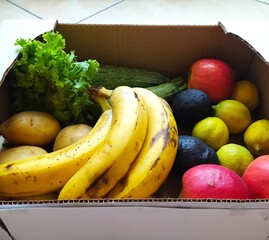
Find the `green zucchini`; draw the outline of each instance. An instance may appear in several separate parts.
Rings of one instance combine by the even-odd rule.
[[[160,85],[170,80],[165,76],[160,73],[154,71],[143,69],[127,67],[107,65],[100,65],[99,71],[93,79],[92,86],[101,86],[110,89],[114,89],[119,86],[124,85],[132,87],[145,87],[143,88]]]
[[[169,102],[173,99],[174,95],[179,92],[186,89],[187,87],[187,83],[185,79],[180,77],[178,77],[173,79],[168,82],[155,86],[150,87],[146,88],[150,90],[153,92],[158,96],[164,99]]]
[[[158,96],[163,98],[164,99],[168,102],[170,102],[173,98],[175,94],[187,88],[187,84],[186,80],[180,77],[172,79],[168,82],[163,83],[155,86],[148,87],[145,89],[148,89],[154,93]],[[98,103],[94,102],[91,101],[89,105],[89,121],[90,125],[94,125],[98,118],[99,118],[103,111],[101,107]],[[93,90],[96,87],[92,86]],[[113,89],[111,88],[107,88],[111,90]]]

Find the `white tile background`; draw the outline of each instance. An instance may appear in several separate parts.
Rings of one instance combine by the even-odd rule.
[[[57,19],[61,22],[80,23],[119,23],[142,24],[182,24],[187,23],[204,24],[221,21],[269,21],[269,0],[185,0],[60,0],[56,1],[52,0],[0,0],[0,22],[5,19],[25,19],[38,18],[43,19],[48,18]]]

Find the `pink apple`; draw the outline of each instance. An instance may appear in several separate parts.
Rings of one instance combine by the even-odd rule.
[[[248,187],[250,192],[251,198],[255,199],[262,198],[269,198],[269,155],[263,155],[259,157],[258,157],[248,165],[242,177],[242,178],[246,183]]]
[[[201,59],[193,63],[190,70],[188,80],[188,89],[199,89],[207,93],[212,103],[213,104],[217,103],[222,100],[227,99],[231,96],[234,86],[235,74],[232,68],[228,64],[223,61],[216,59]]]
[[[192,167],[183,174],[182,181],[182,188],[180,193],[180,197],[185,198],[200,198],[223,199],[245,199],[249,198],[249,191],[247,186],[240,176],[233,171],[223,166],[216,164],[203,164]]]

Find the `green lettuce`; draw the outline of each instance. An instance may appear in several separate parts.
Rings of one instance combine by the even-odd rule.
[[[28,40],[20,38],[16,40],[15,45],[20,46],[20,55],[16,61],[12,69],[13,76],[10,81],[11,95],[11,105],[13,113],[29,110],[44,111],[49,113],[58,119],[61,124],[66,125],[74,123],[85,123],[89,114],[91,103],[89,99],[88,92],[93,78],[99,69],[99,63],[95,60],[86,60],[82,62],[78,62],[74,50],[67,54],[64,50],[65,46],[65,40],[59,32],[51,31],[42,35],[42,40]]]

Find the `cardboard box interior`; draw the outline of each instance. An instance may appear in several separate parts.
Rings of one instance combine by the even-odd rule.
[[[1,228],[0,233],[1,239],[89,239],[89,236],[93,239],[175,239],[180,236],[184,239],[208,239],[212,238],[223,239],[268,239],[269,233],[269,217],[268,200],[246,201],[224,201],[182,200],[176,198],[179,191],[178,177],[171,175],[159,194],[159,198],[116,201],[112,200],[86,201],[82,200],[66,201],[36,201],[0,202],[0,212]],[[187,77],[190,66],[196,60],[200,58],[219,58],[230,64],[237,71],[237,79],[247,79],[256,83],[260,91],[261,100],[257,113],[259,117],[269,118],[269,111],[266,101],[266,96],[269,92],[269,66],[265,59],[251,46],[244,40],[234,34],[225,32],[223,26],[219,24],[208,26],[152,26],[120,25],[92,25],[56,24],[56,30],[60,32],[66,40],[67,51],[75,50],[79,60],[94,59],[102,63],[151,69],[158,71],[172,78],[178,76]],[[2,73],[5,79],[0,89],[0,120],[2,121],[9,116],[8,107],[8,91],[7,84],[9,77]],[[256,231],[246,232],[251,227],[255,226]],[[240,222],[241,226],[236,225]]]
[[[149,26],[127,25],[96,25],[56,24],[54,29],[60,32],[66,40],[66,51],[74,50],[79,60],[95,59],[100,63],[149,69],[157,71],[171,78],[179,76],[187,78],[191,64],[196,60],[202,58],[218,58],[224,60],[233,67],[236,72],[236,79],[246,79],[256,83],[260,91],[261,100],[256,113],[259,118],[269,118],[269,110],[265,101],[266,95],[269,91],[269,82],[267,81],[269,74],[268,62],[251,46],[245,40],[234,34],[230,33],[226,33],[224,27],[220,24],[209,26]],[[177,198],[180,190],[180,177],[171,175],[161,188],[154,196],[160,198]],[[8,106],[8,89],[7,85],[10,75],[8,74],[2,81],[2,85],[0,89],[0,109],[1,113],[0,117],[1,121],[5,120],[9,115]],[[51,30],[54,26],[51,23]],[[180,132],[185,130],[179,129]]]

